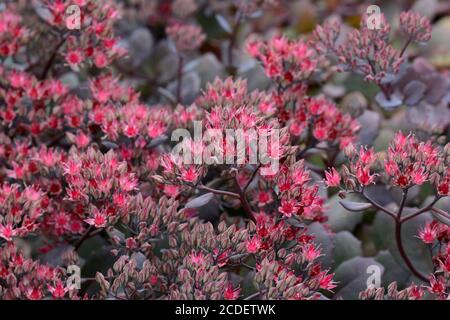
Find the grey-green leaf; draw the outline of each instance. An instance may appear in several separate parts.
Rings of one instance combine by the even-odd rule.
[[[338,202],[347,210],[353,212],[358,212],[366,210],[372,207],[373,206],[369,203],[361,202],[356,202],[348,200],[343,200]]]
[[[191,200],[185,206],[185,208],[198,208],[203,206],[210,202],[214,198],[214,194],[210,192],[209,192]]]

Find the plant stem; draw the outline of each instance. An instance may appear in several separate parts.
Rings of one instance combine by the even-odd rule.
[[[428,205],[425,207],[421,209],[420,209],[413,213],[407,216],[402,218],[401,221],[402,223],[407,221],[427,211],[431,210],[434,205],[440,198],[437,194],[435,198],[429,205]]]
[[[256,219],[253,214],[250,206],[246,198],[244,190],[241,187],[236,177],[234,177],[238,193],[240,197],[240,200],[247,217],[247,218],[251,219],[256,225]]]
[[[264,293],[259,291],[257,292],[256,292],[243,299],[244,300],[251,300],[255,298],[259,297]]]
[[[244,187],[243,190],[245,192],[253,180],[255,178],[256,174],[260,168],[261,166],[261,162],[260,165],[259,163],[253,172],[251,176]]]
[[[400,53],[400,57],[402,57],[404,54],[406,50],[410,43],[411,43],[412,39],[410,36],[404,45]]]
[[[219,190],[208,187],[204,185],[199,185],[197,188],[201,190],[204,190],[215,194],[232,197],[241,199],[240,198],[240,195],[236,193],[227,191]]]
[[[367,200],[376,208],[381,211],[384,212],[390,216],[394,219],[396,219],[396,217],[394,213],[386,208],[380,205],[372,199],[366,194],[364,188],[361,193],[366,199]]]
[[[402,199],[395,221],[395,237],[397,246],[400,254],[405,263],[412,273],[417,277],[422,280],[426,282],[429,280],[417,270],[412,263],[407,254],[404,248],[401,236],[402,225],[403,223],[401,216],[404,208],[407,196],[408,189],[404,189]]]
[[[390,95],[389,91],[386,86],[385,86],[381,84],[379,84],[379,86],[385,96],[386,96],[387,100],[391,100],[391,93]]]
[[[238,193],[213,189],[206,186],[202,185],[197,186],[198,189],[207,191],[216,194],[220,195],[227,196],[239,199],[246,214],[246,217],[250,219],[254,222],[256,223],[256,220],[253,214],[250,206],[245,196],[245,192],[244,191],[240,186],[235,176],[235,180],[238,191]]]
[[[54,49],[52,54],[46,64],[40,77],[41,80],[45,79],[47,76],[53,64],[57,54],[59,50],[65,42],[67,38],[65,37],[67,36],[62,36],[61,40],[60,41],[56,46]]]

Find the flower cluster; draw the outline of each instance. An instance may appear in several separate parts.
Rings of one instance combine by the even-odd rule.
[[[280,207],[279,205],[278,211],[286,217],[297,216],[304,220],[323,220],[323,216],[320,215],[323,213],[323,201],[318,194],[318,185],[312,186],[309,183],[311,178],[309,172],[305,169],[303,160],[292,164],[283,166],[277,176],[277,184],[279,191]]]
[[[19,299],[40,300],[47,296],[51,296],[54,299],[61,299],[70,295],[73,299],[77,299],[76,290],[69,288],[65,285],[65,270],[61,267],[56,268],[49,265],[40,263],[24,256],[13,243],[8,244],[0,247],[0,296],[4,299]]]
[[[433,102],[394,79],[406,59],[405,50],[409,42],[424,42],[430,38],[430,21],[412,12],[400,14],[401,27],[408,38],[405,47],[399,52],[389,42],[391,27],[382,15],[378,31],[369,27],[369,17],[363,14],[360,29],[348,32],[345,42],[340,43],[340,26],[332,20],[316,28],[311,39],[290,37],[280,36],[282,28],[291,19],[292,1],[232,1],[156,0],[148,1],[42,0],[27,8],[27,2],[7,3],[0,7],[0,299],[227,299],[295,299],[304,300],[350,298],[375,299],[448,299],[450,274],[449,219],[445,202],[450,194],[450,147],[447,136],[434,132],[404,134],[398,131],[398,114],[387,119],[367,102],[372,93],[360,94],[356,102],[345,91],[356,86],[331,75],[335,70],[320,55],[332,52],[343,70],[352,70],[377,84],[388,101],[399,87],[409,100]],[[394,282],[365,290],[368,262],[398,268],[389,275],[404,273]],[[431,96],[434,82],[444,82],[448,74],[419,62],[407,77],[415,86],[421,79]],[[418,262],[434,266],[426,272],[410,254],[412,242],[429,255]],[[354,212],[371,211],[370,218],[346,217],[344,210]],[[440,89],[433,98],[447,108],[445,90]],[[388,146],[383,139],[391,133],[394,137]],[[380,245],[377,238],[393,237]],[[414,78],[425,67],[430,72]]]
[[[195,25],[191,25],[185,24],[177,23],[165,29],[168,36],[175,44],[176,49],[180,52],[187,52],[195,50],[199,48],[205,39],[206,35],[205,37],[201,28]]]
[[[430,21],[426,18],[417,13],[411,11],[400,13],[400,25],[402,29],[409,37],[410,41],[419,42],[426,42],[430,40],[431,36],[431,26]]]
[[[430,277],[430,285],[424,288],[429,292],[438,298],[444,300],[449,298],[448,288],[450,287],[450,247],[449,243],[450,237],[450,229],[448,225],[434,221],[431,222],[426,224],[420,232],[418,236],[423,242],[431,247],[436,244],[439,244],[434,257],[433,256],[434,272]],[[447,213],[440,209],[435,208],[438,214],[447,219],[450,217]]]
[[[419,142],[413,135],[405,136],[400,132],[395,137],[388,150],[387,157],[384,161],[384,168],[386,173],[392,181],[392,184],[401,188],[407,188],[416,185],[421,185],[429,180],[435,185],[438,194],[442,196],[449,196],[449,169],[448,152],[450,145],[446,146],[445,150],[441,150],[430,142]]]
[[[450,249],[449,245],[450,235],[450,229],[447,225],[434,221],[426,224],[419,232],[418,237],[427,245],[432,249],[435,244],[439,245],[433,258],[434,272],[429,277],[429,284],[425,285],[418,285],[414,284],[402,290],[398,290],[397,283],[393,282],[389,286],[386,293],[384,288],[370,289],[360,293],[360,298],[365,299],[374,299],[381,300],[385,299],[396,300],[416,300],[424,298],[427,295],[439,300],[447,300],[449,295],[448,290],[450,286]],[[449,215],[439,209],[434,209],[440,211],[440,214]]]
[[[340,33],[340,25],[333,21],[329,21],[323,26],[318,26],[313,34],[316,47],[321,53],[331,53],[335,55],[344,71],[350,71],[364,75],[365,80],[381,84],[388,82],[392,75],[397,74],[403,61],[401,55],[388,42],[390,27],[382,13],[380,17],[381,28],[373,30],[368,28],[368,17],[364,16],[361,20],[361,30],[355,29],[349,32],[344,41],[340,44],[337,43],[338,37]]]
[[[257,40],[248,42],[247,50],[251,56],[261,61],[263,65],[266,75],[273,79],[278,83],[285,86],[308,79],[314,71],[317,63],[314,56],[314,52],[310,46],[304,42],[300,41],[291,41],[283,37],[275,37],[267,42]]]
[[[364,80],[376,83],[381,90],[382,95],[377,101],[383,106],[390,107],[397,106],[398,102],[391,97],[394,93],[391,85],[400,73],[400,67],[405,61],[404,53],[411,42],[427,42],[431,37],[431,28],[429,20],[415,12],[408,11],[400,14],[400,24],[403,31],[409,36],[401,51],[396,50],[389,42],[391,27],[382,13],[375,17],[379,25],[375,28],[371,27],[373,17],[362,15],[360,30],[354,29],[347,33],[344,40],[340,40],[341,26],[336,20],[327,21],[323,26],[318,25],[313,33],[312,41],[317,51],[334,57],[339,63],[338,69],[342,71],[349,71],[364,76]]]
[[[133,173],[128,172],[126,162],[120,162],[112,150],[104,155],[91,148],[81,155],[77,154],[70,155],[63,165],[64,174],[67,182],[67,194],[66,199],[73,203],[79,211],[80,215],[87,214],[88,218],[84,221],[97,228],[105,227],[109,223],[114,223],[119,218],[127,213],[130,194],[137,188],[137,181]]]
[[[57,50],[61,46],[66,43],[64,56],[66,61],[76,71],[79,67],[88,63],[92,64],[99,68],[103,68],[110,64],[112,60],[124,54],[123,49],[118,47],[117,39],[114,36],[113,28],[114,24],[120,17],[119,11],[114,2],[106,1],[74,1],[80,11],[78,16],[71,16],[71,21],[66,15],[67,8],[73,3],[69,1],[58,0],[60,1],[46,1],[46,9],[50,12],[46,18],[48,23],[55,28],[62,31],[70,24],[70,28],[75,28],[80,31],[81,37],[75,36],[63,32]]]
[[[397,186],[403,189],[407,189],[413,186],[419,186],[429,181],[435,186],[438,196],[449,196],[449,184],[448,155],[449,145],[447,144],[444,149],[434,145],[430,142],[420,142],[412,135],[405,136],[402,132],[398,132],[392,141],[386,154],[375,154],[373,148],[369,149],[361,146],[358,152],[351,144],[345,151],[349,158],[350,166],[343,166],[343,182],[348,190],[358,189],[358,186],[363,187],[374,183],[376,175],[370,170],[378,161],[391,185]],[[328,186],[338,186],[340,182],[340,176],[333,167],[326,175],[326,182]]]
[[[0,56],[4,57],[11,56],[17,53],[19,49],[27,40],[30,35],[29,30],[23,26],[22,21],[22,17],[12,11],[6,11],[0,12]]]
[[[346,114],[337,108],[335,104],[323,98],[311,98],[298,102],[290,126],[290,132],[295,136],[299,136],[311,129],[312,135],[318,142],[326,141],[330,143],[337,142],[342,149],[355,140],[355,135],[360,128],[358,121],[350,116],[350,114]]]
[[[0,190],[0,198],[1,202],[0,209],[2,216],[0,216],[0,238],[2,238],[8,242],[12,242],[14,237],[24,237],[36,230],[39,226],[39,221],[45,209],[43,202],[44,198],[43,192],[36,186],[31,186],[27,187],[23,190],[20,190],[20,186],[16,184],[10,185],[5,183]]]

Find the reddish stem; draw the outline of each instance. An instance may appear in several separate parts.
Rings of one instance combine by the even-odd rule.
[[[397,246],[400,254],[405,263],[412,273],[417,277],[422,280],[426,282],[428,281],[427,277],[421,274],[414,266],[408,256],[404,248],[401,236],[401,230],[403,222],[401,217],[405,204],[407,196],[408,189],[403,190],[403,195],[402,199],[397,215],[395,219],[395,237]]]

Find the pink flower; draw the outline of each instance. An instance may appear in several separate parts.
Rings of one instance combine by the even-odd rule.
[[[424,293],[424,291],[422,287],[415,285],[413,285],[407,289],[409,298],[415,300],[419,300],[423,297]]]
[[[438,188],[438,194],[443,196],[447,196],[450,195],[450,179],[446,179],[441,183],[439,184],[437,190]]]
[[[202,30],[199,26],[194,25],[180,24],[175,24],[171,26],[166,28],[166,32],[170,38],[174,41],[176,48],[180,51],[191,51],[197,49],[202,44],[206,37]]]
[[[124,175],[119,178],[119,184],[122,190],[128,192],[129,192],[136,189],[137,187],[137,181],[135,177],[131,174],[127,174],[129,175]]]
[[[431,292],[438,294],[442,294],[445,292],[446,286],[444,281],[446,281],[441,277],[436,278],[434,275],[430,278],[430,287],[428,287]]]
[[[432,29],[431,24],[428,18],[424,16],[422,16],[418,13],[410,11],[400,13],[400,26],[402,30],[406,33],[408,37],[410,37],[411,41],[421,42],[425,42],[431,40],[431,33]]]
[[[200,266],[204,264],[205,262],[205,258],[204,254],[201,251],[195,252],[193,249],[191,253],[189,256],[191,263],[195,265],[196,266]]]
[[[260,248],[261,244],[261,243],[258,237],[253,237],[252,239],[248,240],[246,246],[248,254],[249,253],[257,253]]]
[[[435,223],[428,223],[423,229],[419,231],[419,235],[418,236],[423,242],[427,244],[431,244],[436,240],[437,234],[437,227]]]
[[[271,194],[271,193],[264,191],[260,191],[262,192],[258,192],[257,198],[258,202],[258,206],[264,206],[272,202],[273,202],[273,198]]]
[[[64,285],[61,280],[58,280],[55,286],[48,285],[48,289],[49,291],[52,295],[54,299],[62,299],[68,291],[68,290]]]
[[[390,159],[385,162],[385,170],[388,175],[393,176],[398,174],[399,169],[397,165],[397,163]]]
[[[135,239],[131,237],[125,240],[125,244],[127,248],[131,250],[132,249],[138,248],[137,247],[137,243]]]
[[[82,62],[83,58],[82,54],[80,51],[74,50],[73,51],[69,51],[66,55],[66,60],[69,64],[70,66],[75,67],[76,67]]]
[[[321,254],[321,250],[318,248],[317,248],[312,244],[307,244],[303,250],[303,256],[306,261],[311,262],[317,259]]]
[[[83,131],[79,131],[77,135],[75,137],[75,142],[79,148],[84,148],[89,145],[90,141],[89,135],[88,137]]]
[[[225,290],[223,295],[225,300],[235,300],[239,298],[240,293],[241,289],[239,288],[233,288],[232,284],[230,283],[228,283]]]
[[[180,187],[176,185],[164,185],[164,193],[170,197],[176,197],[180,192]]]
[[[12,241],[12,237],[15,236],[16,232],[11,224],[4,225],[0,224],[0,237],[4,239],[9,242]]]
[[[325,172],[325,178],[326,178],[325,182],[328,187],[338,187],[340,184],[341,179],[339,174],[334,167],[330,170]]]
[[[28,289],[27,294],[28,299],[33,300],[41,300],[43,298],[43,294],[41,289],[36,287]]]
[[[358,181],[361,185],[366,186],[374,182],[375,175],[371,175],[370,173],[370,169],[367,167],[358,166],[356,174]]]
[[[421,167],[419,168],[413,172],[412,176],[412,180],[414,184],[418,185],[422,185],[427,179],[428,175],[425,171],[423,167]]]
[[[361,146],[359,154],[359,158],[363,165],[366,166],[370,166],[374,161],[375,159],[374,148],[366,149],[362,147]]]
[[[107,66],[108,64],[108,59],[106,55],[101,51],[96,51],[96,53],[94,55],[94,64],[99,68],[103,68]]]
[[[282,199],[281,202],[281,206],[279,207],[279,211],[285,215],[286,217],[290,217],[298,211],[298,208],[295,200],[293,199],[288,200],[284,199]]]
[[[331,290],[338,286],[337,285],[333,280],[333,278],[334,274],[327,274],[326,272],[322,272],[320,275],[320,288],[324,289],[325,290]]]
[[[197,180],[199,176],[194,167],[195,166],[190,166],[187,170],[183,168],[181,171],[182,171],[181,175],[181,179],[186,182],[193,183],[195,183]]]
[[[94,212],[93,216],[94,216],[93,218],[85,219],[84,221],[90,225],[94,226],[97,228],[101,228],[105,227],[107,222],[106,215],[103,213],[102,213],[96,209]]]

